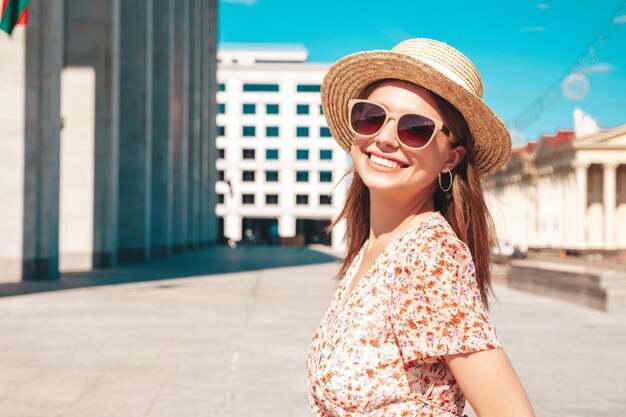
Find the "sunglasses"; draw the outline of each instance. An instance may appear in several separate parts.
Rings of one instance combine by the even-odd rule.
[[[364,137],[372,137],[379,133],[388,120],[392,118],[396,120],[397,137],[401,143],[410,148],[419,149],[426,147],[434,137],[436,132],[440,129],[447,137],[451,131],[444,125],[442,121],[426,116],[408,112],[396,114],[389,111],[381,104],[372,101],[360,99],[353,99],[349,101],[349,124],[353,133]]]

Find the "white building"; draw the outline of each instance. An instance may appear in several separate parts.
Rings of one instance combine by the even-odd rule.
[[[218,80],[220,87],[217,98],[220,108],[217,120],[220,132],[217,141],[218,154],[217,167],[220,179],[216,185],[218,196],[217,215],[223,219],[223,236],[237,241],[252,236],[257,240],[273,241],[272,236],[284,244],[321,242],[339,248],[344,229],[339,227],[328,237],[321,230],[337,216],[343,204],[345,192],[345,182],[333,189],[349,167],[349,158],[331,136],[322,113],[320,97],[320,85],[329,65],[307,63],[308,51],[300,45],[233,44],[222,46],[218,52]]]
[[[555,135],[543,135],[540,140],[513,150],[509,160],[502,170],[486,181],[488,200],[500,239],[522,247],[582,251],[612,251],[626,249],[626,124],[610,129],[599,129],[592,119],[577,108],[574,112],[575,130],[559,130]]]

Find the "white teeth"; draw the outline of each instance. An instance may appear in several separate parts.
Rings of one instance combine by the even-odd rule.
[[[389,168],[400,168],[404,167],[404,165],[397,162],[382,158],[377,156],[373,154],[370,154],[370,160],[375,163]]]

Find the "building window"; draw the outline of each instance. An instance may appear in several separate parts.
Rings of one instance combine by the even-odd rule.
[[[224,159],[225,157],[225,149],[218,149],[218,158],[220,159]]]
[[[308,182],[309,180],[309,172],[307,171],[297,171],[296,174],[296,181],[299,182]]]
[[[319,198],[319,204],[322,205],[331,205],[332,203],[332,201],[331,196],[327,195],[320,195]]]
[[[266,149],[266,159],[269,160],[275,160],[279,159],[279,150],[277,149]]]
[[[279,105],[277,104],[266,104],[266,114],[270,115],[271,114],[279,114]]]
[[[308,160],[309,158],[309,151],[306,149],[297,149],[296,152],[296,159],[299,160]]]
[[[279,90],[279,85],[277,84],[244,84],[243,87],[243,91],[246,92],[278,92]]]
[[[323,113],[323,109],[322,105],[319,105],[319,114],[321,115],[325,114]]]
[[[278,171],[273,170],[271,171],[265,171],[265,178],[266,182],[278,182],[279,180],[279,175]]]
[[[253,171],[244,170],[242,173],[242,181],[245,182],[254,182],[255,180],[255,172]]]
[[[242,151],[242,155],[243,159],[255,159],[255,149],[243,149]]]
[[[299,137],[309,137],[309,129],[308,127],[304,127],[300,126],[296,128],[296,136]]]
[[[320,129],[319,133],[320,137],[331,137],[331,133],[329,128],[327,127],[320,127]]]
[[[332,150],[328,149],[324,149],[320,150],[320,160],[332,160]]]
[[[266,129],[266,137],[278,137],[279,135],[279,127],[277,126],[267,126]]]
[[[217,196],[218,200],[218,204],[224,204],[224,194],[219,193]]]
[[[219,91],[226,91],[226,87],[224,83],[220,83],[219,86]]]
[[[243,104],[243,108],[242,110],[243,114],[255,114],[256,112],[256,105],[254,104]]]
[[[265,195],[265,203],[268,205],[277,205],[278,203],[278,195],[276,194],[269,194]]]
[[[246,137],[253,137],[256,135],[256,131],[255,126],[243,126],[242,131],[243,136]]]
[[[223,126],[218,126],[218,132],[219,136],[225,136],[225,127]]]
[[[296,204],[299,205],[308,205],[308,195],[304,194],[297,194],[296,197]]]
[[[254,204],[255,198],[254,194],[243,194],[242,197],[242,204],[246,205],[250,205]]]
[[[298,84],[297,87],[297,92],[317,92],[317,93],[321,91],[321,85],[317,84]]]
[[[224,181],[225,177],[225,174],[223,170],[218,170],[218,181]]]
[[[332,171],[320,171],[319,176],[319,181],[322,182],[332,182]]]
[[[297,111],[296,113],[299,115],[305,115],[309,114],[309,105],[307,104],[298,104],[296,109]]]
[[[219,114],[225,114],[226,110],[226,106],[225,103],[219,103]]]

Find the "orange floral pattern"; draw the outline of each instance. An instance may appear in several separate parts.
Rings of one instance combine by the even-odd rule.
[[[359,281],[341,307],[346,292],[363,256],[364,244],[343,277],[312,341],[307,361],[310,407],[316,417],[397,417],[449,417],[462,415],[466,401],[442,355],[473,352],[503,347],[483,308],[470,250],[455,234],[443,215],[436,211],[423,220],[421,224],[395,237]]]

